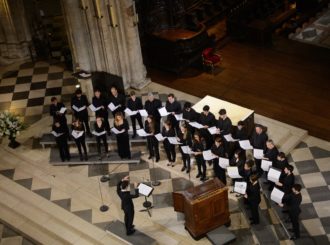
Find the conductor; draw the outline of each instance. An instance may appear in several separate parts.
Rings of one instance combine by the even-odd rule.
[[[121,200],[121,207],[125,214],[124,219],[126,230],[126,234],[128,235],[132,235],[135,231],[133,223],[134,217],[134,205],[132,199],[135,198],[139,197],[139,193],[137,187],[137,183],[134,183],[135,192],[132,195],[129,187],[130,182],[129,181],[129,176],[125,176],[117,185],[117,193]]]

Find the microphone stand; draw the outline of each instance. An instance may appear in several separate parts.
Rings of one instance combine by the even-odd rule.
[[[151,181],[151,185],[154,186],[158,186],[162,183],[161,182],[157,180],[157,176],[155,166],[154,168],[155,157],[152,157],[153,166],[153,170],[154,174],[153,175],[154,179],[155,180]]]
[[[100,210],[101,212],[105,212],[109,210],[109,206],[105,205],[104,202],[103,196],[102,193],[100,181],[98,181],[99,185],[99,189],[101,198],[102,206],[101,204]],[[101,181],[101,178],[100,179]]]

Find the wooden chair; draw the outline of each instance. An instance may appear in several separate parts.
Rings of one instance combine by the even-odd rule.
[[[203,50],[202,55],[203,67],[210,67],[211,69],[213,75],[214,73],[214,67],[222,61],[222,56],[219,54],[215,53],[215,49],[213,48],[207,48]]]

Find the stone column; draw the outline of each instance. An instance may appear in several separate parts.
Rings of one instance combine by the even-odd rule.
[[[10,60],[23,59],[29,57],[29,43],[31,42],[31,38],[30,31],[28,27],[24,9],[23,0],[0,0],[0,57],[10,61]]]
[[[74,61],[81,69],[89,71],[103,71],[120,76],[123,78],[125,88],[133,87],[138,89],[143,87],[151,81],[146,78],[146,70],[143,63],[139,37],[138,28],[134,23],[135,19],[132,13],[133,0],[62,0],[62,4],[66,21],[68,34]],[[111,14],[115,15],[117,25],[113,26],[111,22],[114,18]],[[109,5],[113,6],[110,12]]]

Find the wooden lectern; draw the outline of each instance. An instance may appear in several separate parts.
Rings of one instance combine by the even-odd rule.
[[[190,233],[194,239],[199,239],[212,230],[224,224],[229,225],[230,223],[229,211],[228,196],[228,189],[217,177],[198,186],[190,188],[184,191],[177,192],[173,192],[174,211],[185,213],[185,227]]]

